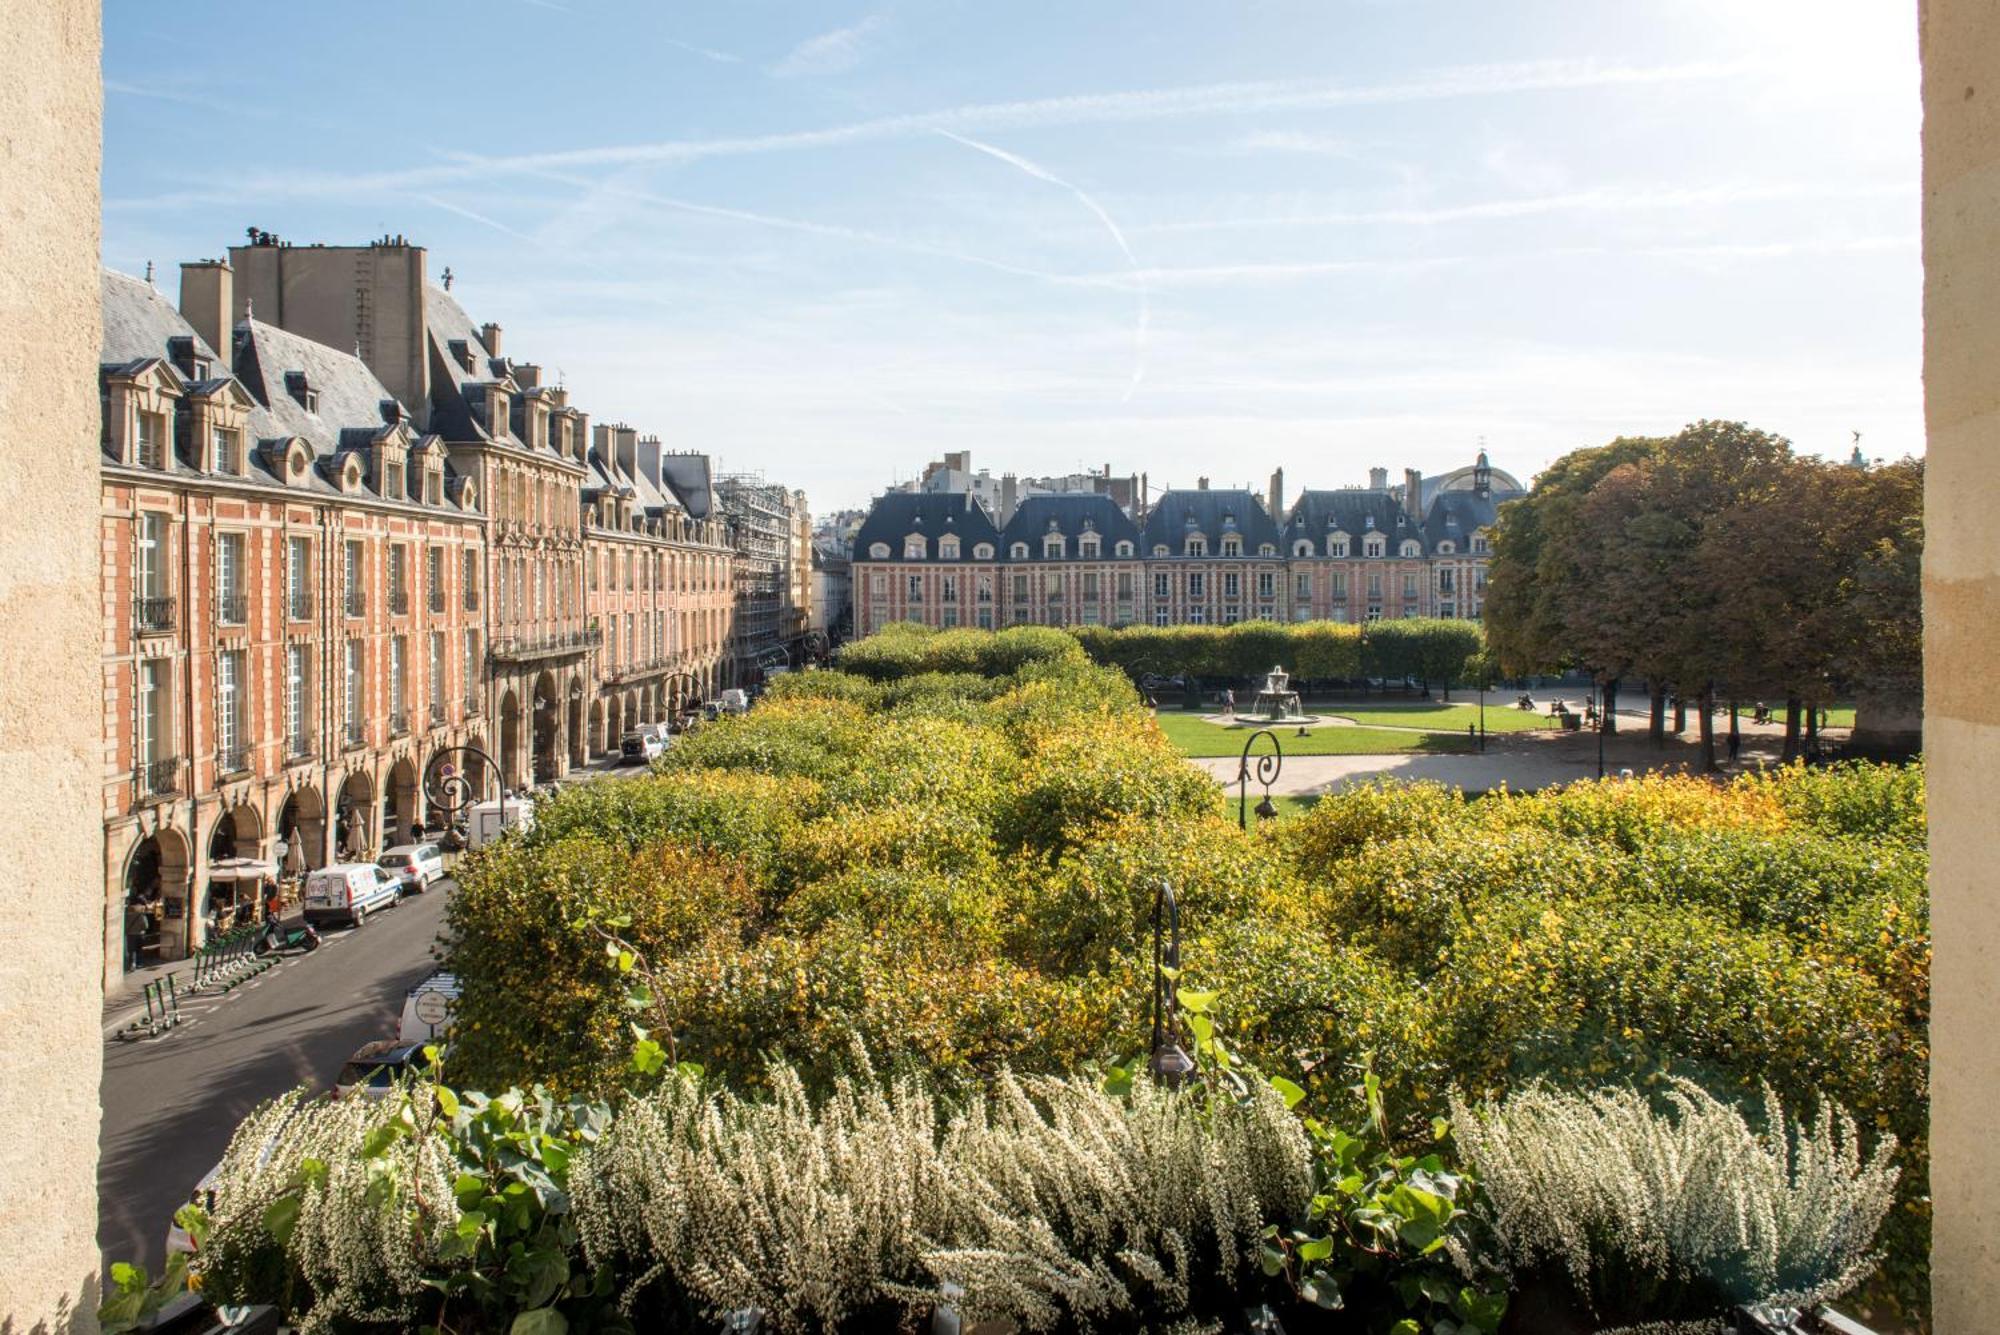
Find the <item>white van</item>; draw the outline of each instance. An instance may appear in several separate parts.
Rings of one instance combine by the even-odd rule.
[[[468,848],[479,849],[497,838],[509,828],[532,829],[534,822],[534,801],[527,797],[509,797],[503,800],[484,801],[471,806],[467,812]]]
[[[721,692],[716,701],[723,712],[735,714],[742,714],[747,712],[750,706],[750,701],[746,692],[739,688],[731,688]]]
[[[439,971],[426,978],[407,993],[399,1024],[398,1041],[404,1043],[429,1043],[439,1040],[450,1028],[461,987],[453,974]]]
[[[359,927],[370,913],[397,904],[401,885],[397,877],[372,863],[332,864],[310,872],[307,877],[301,901],[305,920],[315,926],[331,921],[347,922]]]

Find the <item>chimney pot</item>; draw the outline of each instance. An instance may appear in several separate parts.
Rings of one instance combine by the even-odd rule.
[[[489,355],[496,358],[503,355],[502,344],[502,329],[498,324],[489,322],[481,326],[481,340],[485,345]]]
[[[204,260],[181,264],[180,312],[192,328],[225,363],[217,370],[227,370],[232,357],[233,303],[233,270],[225,260]]]

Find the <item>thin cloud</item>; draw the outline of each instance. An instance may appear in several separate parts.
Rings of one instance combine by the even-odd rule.
[[[1137,282],[1139,305],[1134,336],[1134,368],[1121,402],[1130,402],[1145,376],[1150,325],[1150,290],[1143,278],[1144,271],[1119,225],[1091,195],[1078,186],[1019,155],[941,128],[937,133],[948,139],[1000,160],[1039,180],[1066,190],[1099,219],[1124,255]]]
[[[1742,63],[1705,62],[1657,66],[1601,65],[1594,62],[1546,61],[1449,69],[1411,80],[1371,85],[1247,82],[978,104],[877,118],[805,131],[578,148],[363,174],[264,173],[227,187],[107,201],[106,208],[129,209],[402,191],[506,171],[616,167],[644,163],[673,164],[910,137],[947,130],[959,133],[1150,121],[1283,110],[1408,103],[1531,92],[1715,81],[1740,77],[1756,67]]]
[[[824,33],[801,42],[768,69],[772,77],[783,78],[825,76],[844,72],[858,65],[865,55],[866,38],[882,24],[881,16],[872,15],[853,25]]]
[[[557,3],[553,0],[522,0],[523,3],[536,7],[564,13],[574,13],[575,11],[564,5]]]
[[[1352,142],[1341,137],[1293,130],[1264,130],[1250,133],[1232,141],[1231,149],[1240,152],[1276,152],[1351,158],[1359,156]]]
[[[1501,220],[1568,212],[1592,213],[1661,211],[1807,199],[1852,199],[1907,196],[1916,189],[1913,183],[1886,182],[1755,184],[1665,190],[1604,188],[1432,207],[1313,212],[1287,215],[1169,221],[1135,227],[1141,233],[1199,232],[1307,226],[1355,226],[1378,225],[1431,226],[1470,221]]]
[[[486,215],[434,195],[420,194],[413,197],[433,207],[473,221],[534,246],[539,250],[542,243],[534,236],[516,229]]]
[[[667,44],[715,63],[732,64],[741,63],[741,56],[667,37]]]

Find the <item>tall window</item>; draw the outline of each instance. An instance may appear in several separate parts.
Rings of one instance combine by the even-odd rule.
[[[348,745],[359,745],[362,739],[363,679],[364,670],[363,659],[364,646],[360,639],[348,638],[344,646],[343,710],[344,737]]]
[[[244,470],[241,432],[229,428],[217,427],[213,429],[212,438],[215,472],[228,475],[241,475]]]
[[[168,721],[168,673],[172,668],[164,658],[147,658],[138,664],[138,730],[131,741],[137,765],[151,765],[166,758],[172,747],[172,730]]]
[[[406,680],[407,670],[406,637],[401,635],[391,636],[389,643],[388,679],[389,703],[392,731],[400,732],[408,729]]]
[[[502,559],[498,566],[498,600],[497,609],[505,615],[510,609],[510,570],[511,562]]]
[[[1258,598],[1268,600],[1274,596],[1274,575],[1270,572],[1260,572],[1257,577],[1258,589]]]
[[[344,562],[345,614],[352,619],[365,615],[366,600],[363,583],[364,571],[363,545],[360,541],[350,540],[344,543]]]
[[[1234,571],[1224,574],[1224,596],[1232,599],[1239,596],[1240,588],[1240,576]]]
[[[1405,573],[1402,578],[1402,595],[1407,600],[1414,600],[1418,595],[1417,576],[1413,573]]]
[[[310,538],[295,536],[287,539],[287,593],[288,615],[293,620],[311,619],[312,614],[311,581],[311,543]]]
[[[1166,598],[1170,596],[1170,576],[1164,572],[1157,572],[1154,576],[1154,595],[1158,598]]]
[[[166,591],[166,551],[167,515],[157,512],[144,512],[139,516],[137,526],[137,547],[136,596],[143,599],[164,598]]]
[[[247,597],[244,591],[245,540],[243,534],[225,533],[217,536],[216,592],[218,620],[223,624],[240,625],[247,621]]]
[[[167,419],[164,413],[141,410],[136,413],[135,426],[136,458],[141,466],[157,469],[164,468],[166,457]]]
[[[922,580],[920,575],[911,574],[907,576],[906,594],[908,599],[913,601],[922,600]]]
[[[1189,597],[1197,599],[1205,597],[1205,577],[1203,573],[1195,572],[1189,574],[1187,578],[1187,592]]]
[[[391,612],[398,615],[408,613],[408,549],[404,544],[390,544],[388,555],[388,594]]]
[[[480,584],[479,549],[468,546],[462,553],[462,570],[461,577],[464,607],[468,610],[475,610],[478,606]]]
[[[446,647],[445,634],[441,631],[432,631],[429,638],[429,659],[427,669],[428,697],[432,723],[442,723],[444,717],[445,695],[445,665]]]
[[[427,593],[430,612],[443,613],[445,605],[445,578],[444,573],[445,553],[441,547],[432,546],[427,549]]]
[[[465,713],[470,714],[476,709],[478,701],[479,665],[479,632],[475,629],[466,629],[464,635],[462,673],[463,707]]]
[[[625,630],[626,662],[628,666],[635,660],[637,648],[635,630],[635,619],[634,614],[628,612],[625,616]]]
[[[238,650],[220,652],[217,657],[217,712],[218,768],[224,773],[240,771],[245,766],[243,741],[244,653]]]
[[[286,647],[286,694],[285,698],[287,755],[296,757],[309,754],[308,739],[309,689],[310,660],[307,645],[294,643]]]

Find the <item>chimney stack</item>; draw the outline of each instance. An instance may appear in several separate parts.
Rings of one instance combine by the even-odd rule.
[[[1269,512],[1275,521],[1282,523],[1284,511],[1284,471],[1280,466],[1271,475],[1268,494]]]
[[[502,329],[498,324],[489,322],[481,326],[481,339],[491,357],[502,357]]]
[[[1380,467],[1376,467],[1369,470],[1369,489],[1379,491],[1385,491],[1388,487],[1388,469]]]
[[[1209,478],[1205,476],[1199,476],[1197,484],[1197,489],[1201,491],[1207,491],[1209,488]]]
[[[1000,503],[1001,513],[999,521],[1002,527],[1012,520],[1017,504],[1018,492],[1018,482],[1015,474],[1005,473],[1001,480]]]
[[[218,371],[227,371],[232,367],[233,297],[233,271],[228,262],[220,260],[203,260],[181,264],[180,312],[197,333],[222,360]]]
[[[1404,475],[1404,508],[1407,516],[1412,524],[1420,523],[1422,518],[1421,505],[1421,474],[1419,470],[1406,468]]]

